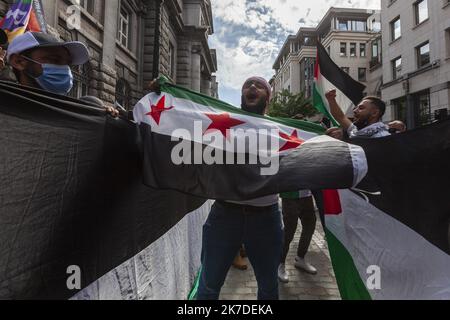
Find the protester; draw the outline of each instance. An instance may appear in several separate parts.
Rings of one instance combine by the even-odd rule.
[[[202,300],[217,300],[232,262],[241,245],[244,244],[249,259],[254,269],[258,285],[258,300],[274,300],[279,299],[277,275],[277,271],[282,251],[283,234],[281,218],[278,203],[278,194],[240,203],[224,201],[216,201],[203,228],[202,268],[197,299]],[[265,79],[258,77],[253,77],[245,81],[242,90],[242,109],[248,112],[263,115],[267,110],[271,94],[271,88]]]
[[[82,43],[77,41],[69,42],[62,42],[49,34],[38,32],[27,32],[14,38],[8,47],[6,54],[7,61],[12,68],[18,83],[22,85],[40,89],[56,94],[67,95],[73,87],[73,75],[70,67],[85,64],[89,59],[89,53],[87,47]],[[118,113],[113,107],[104,107],[108,113],[116,117]]]
[[[65,95],[72,89],[73,83],[73,76],[70,67],[85,64],[89,59],[89,54],[85,45],[80,42],[61,42],[52,36],[48,34],[37,32],[27,32],[22,35],[15,37],[8,47],[7,54],[7,61],[12,67],[18,82],[23,85],[42,89],[53,93]]]
[[[331,114],[341,126],[350,139],[357,138],[377,138],[391,135],[389,134],[388,127],[381,121],[386,109],[385,103],[380,98],[369,96],[364,98],[358,106],[353,109],[354,119],[353,123],[349,118],[346,117],[336,100],[336,90],[330,90],[325,95],[330,107]],[[332,136],[341,135],[338,132],[339,129],[333,128],[327,131],[327,133]]]
[[[284,193],[279,196],[282,198],[282,210],[284,226],[284,237],[283,252],[278,270],[278,279],[282,282],[286,283],[289,282],[289,277],[285,265],[287,256],[298,225],[298,219],[300,219],[302,226],[302,231],[297,250],[297,254],[294,265],[297,268],[311,274],[317,274],[317,269],[306,261],[305,257],[308,251],[316,226],[316,218],[313,200],[311,191],[307,190],[301,190],[303,191],[288,193]]]

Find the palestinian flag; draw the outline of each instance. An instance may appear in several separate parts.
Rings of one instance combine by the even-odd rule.
[[[331,115],[329,105],[325,95],[329,90],[336,89],[337,93],[336,99],[344,114],[350,115],[353,108],[359,104],[363,98],[363,93],[365,89],[364,85],[356,81],[348,74],[335,64],[326,51],[322,44],[318,43],[317,48],[317,56],[314,77],[314,86],[313,103],[316,109],[330,119],[335,126],[340,126]]]
[[[427,299],[450,300],[450,202],[446,200],[450,191],[448,185],[450,177],[450,120],[405,133],[385,138],[354,142],[365,149],[368,157],[369,173],[356,190],[324,191],[325,221],[326,235],[335,273],[342,299],[404,299],[408,300]],[[376,149],[384,151],[376,155]]]
[[[144,182],[152,187],[172,189],[189,194],[212,199],[242,201],[293,190],[335,188],[348,188],[356,185],[365,176],[367,168],[364,151],[360,148],[325,136],[316,136],[324,130],[318,125],[286,119],[275,119],[251,114],[220,101],[165,82],[161,80],[161,94],[151,93],[140,100],[134,109],[134,118],[140,126],[144,151]]]
[[[17,36],[29,31],[37,32],[46,31],[46,26],[42,8],[41,0],[16,0],[11,6],[6,15],[0,22],[0,28],[4,30],[8,36],[8,41],[9,43]]]
[[[142,157],[135,123],[124,119],[111,119],[104,111],[75,99],[0,81],[0,174],[2,181],[0,188],[0,299],[70,299],[81,291],[79,298],[108,299],[173,298],[184,291],[186,297],[200,264],[201,228],[209,207],[204,205],[206,200],[174,191],[149,188],[142,183]],[[67,286],[72,275],[70,266],[79,268],[79,288]],[[204,206],[201,213],[196,210]]]

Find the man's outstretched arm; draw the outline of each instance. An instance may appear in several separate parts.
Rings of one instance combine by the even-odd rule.
[[[325,95],[326,98],[330,106],[330,110],[332,115],[334,118],[341,126],[346,132],[348,129],[352,124],[352,123],[345,115],[342,110],[339,106],[336,100],[336,90],[329,90]]]

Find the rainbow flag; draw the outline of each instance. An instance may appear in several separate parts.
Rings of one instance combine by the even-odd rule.
[[[33,31],[38,32],[43,31],[43,24],[40,20],[44,19],[38,19],[36,12],[36,5],[40,8],[42,7],[39,0],[16,0],[11,6],[6,15],[0,22],[0,28],[4,30],[8,36],[8,41],[10,42],[17,36],[22,34],[27,31]],[[41,9],[38,14],[42,14]]]

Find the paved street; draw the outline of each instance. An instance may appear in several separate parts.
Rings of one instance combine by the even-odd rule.
[[[286,267],[289,273],[290,281],[286,284],[280,283],[280,299],[285,300],[337,300],[341,298],[338,290],[327,249],[327,245],[324,239],[324,233],[318,218],[317,228],[312,241],[309,252],[307,256],[309,260],[318,270],[318,274],[313,276],[297,270],[294,266],[294,260],[297,246],[301,231],[301,225],[299,224],[295,237],[291,244],[289,254],[286,263]],[[231,267],[224,286],[222,290],[220,299],[225,300],[256,300],[257,285],[253,270],[250,264],[248,270],[241,271]]]

